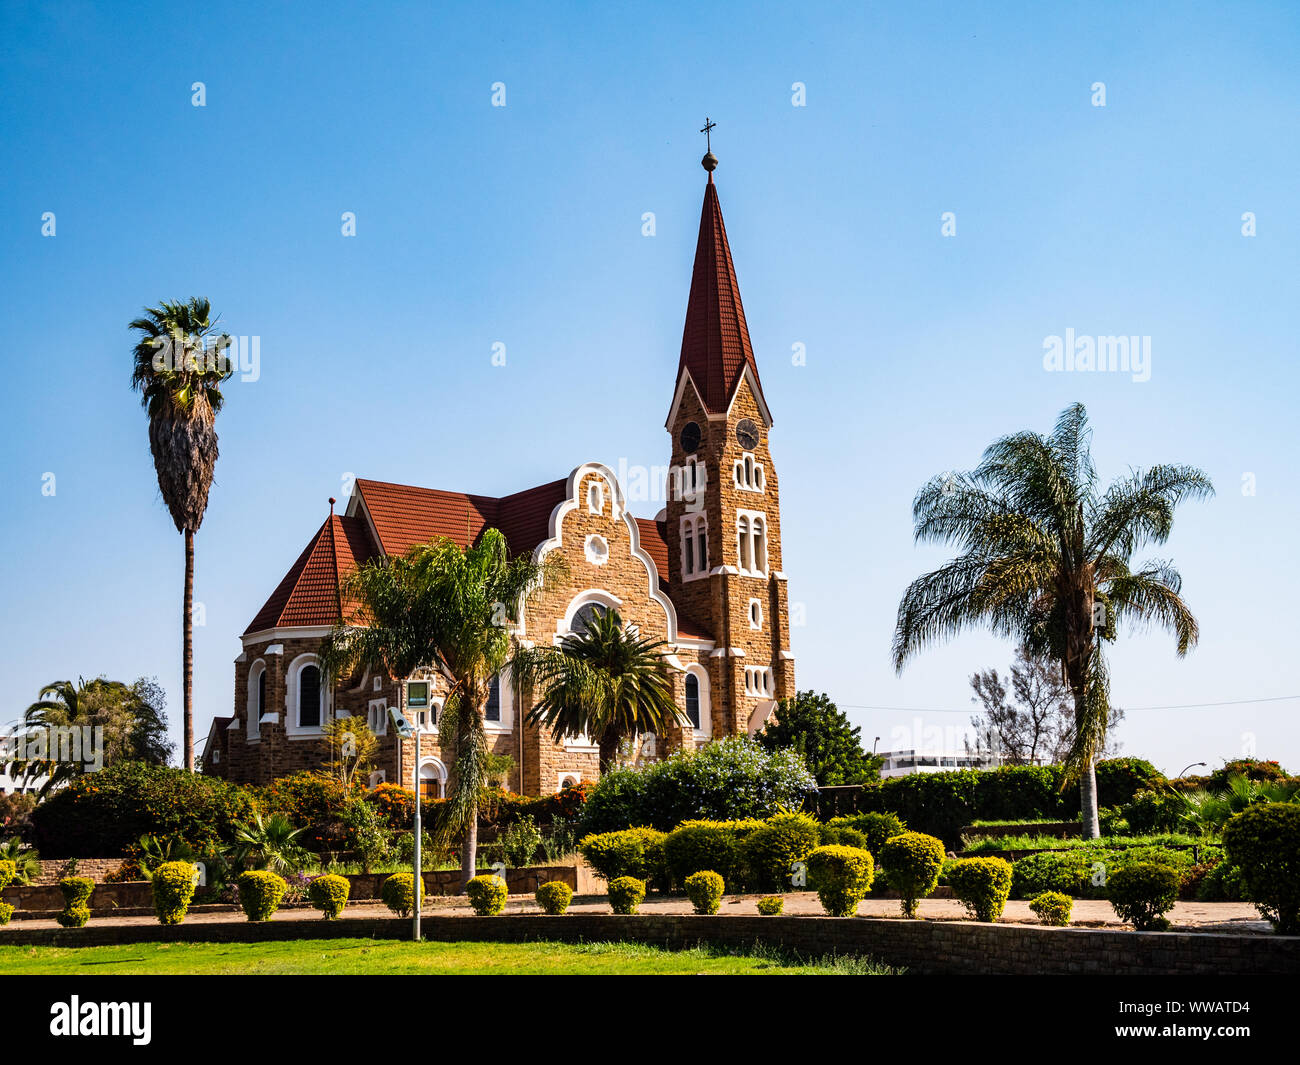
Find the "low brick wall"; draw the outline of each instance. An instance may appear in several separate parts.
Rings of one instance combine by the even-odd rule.
[[[597,886],[588,868],[583,863],[510,869],[505,874],[510,894],[533,894],[539,883],[554,880],[563,881],[580,894],[603,892],[603,885]],[[151,909],[153,904],[152,885],[141,880],[116,884],[97,884],[89,903],[93,915],[105,916],[124,909]],[[45,912],[62,910],[64,903],[58,883],[29,885],[10,885],[0,897],[21,912]],[[460,893],[460,873],[457,869],[423,873],[426,893],[430,895],[452,895]],[[352,885],[350,898],[355,901],[378,899],[382,882],[391,874],[346,874]],[[82,871],[84,866],[79,865],[78,875],[90,875]]]
[[[770,917],[572,914],[558,917],[524,914],[489,918],[425,916],[422,922],[425,939],[440,941],[634,941],[676,949],[707,941],[740,947],[760,942],[816,957],[832,953],[861,955],[920,974],[1291,975],[1300,973],[1300,937],[1181,933],[1159,933],[870,918]],[[0,944],[86,946],[180,941],[217,943],[348,938],[403,939],[410,935],[409,919],[344,918],[337,921],[272,921],[260,924],[236,922],[169,926],[87,926],[79,930],[0,928]]]

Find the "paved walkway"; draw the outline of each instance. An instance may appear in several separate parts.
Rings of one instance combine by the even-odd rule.
[[[1185,902],[1179,901],[1168,916],[1175,931],[1250,933],[1271,933],[1271,927],[1250,904]],[[1072,913],[1072,924],[1081,927],[1124,927],[1106,901],[1075,900]],[[953,899],[927,899],[920,902],[919,917],[929,920],[968,920],[961,903]],[[426,899],[425,914],[473,916],[464,897],[433,896]],[[789,915],[824,915],[814,892],[786,894],[784,912]],[[644,913],[692,913],[690,902],[680,897],[663,898],[652,895],[640,907]],[[859,904],[859,916],[902,919],[898,900],[870,899]],[[757,895],[724,897],[719,914],[755,916]],[[1002,923],[1038,923],[1025,901],[1009,900],[1002,917]],[[241,922],[247,920],[240,910],[190,914],[185,923]],[[571,911],[609,913],[609,902],[602,896],[577,896],[569,907]],[[360,902],[347,906],[346,915],[353,917],[388,917],[391,913],[379,902]],[[156,924],[154,916],[95,917],[91,919],[95,926]],[[273,921],[320,920],[318,911],[306,906],[279,910]],[[506,913],[541,912],[532,896],[512,896],[507,903]],[[15,919],[10,927],[33,929],[59,927],[53,919]],[[0,928],[0,944],[4,944],[4,930]]]

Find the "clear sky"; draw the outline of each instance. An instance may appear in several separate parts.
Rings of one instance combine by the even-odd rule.
[[[882,749],[961,734],[970,710],[969,674],[1011,662],[1012,648],[980,633],[927,653],[896,678],[888,650],[901,590],[945,554],[911,543],[910,500],[930,475],[973,466],[994,437],[1026,427],[1045,432],[1070,401],[1088,404],[1102,476],[1164,460],[1199,465],[1215,479],[1217,498],[1181,508],[1168,547],[1202,627],[1201,645],[1182,661],[1165,634],[1126,636],[1112,651],[1114,701],[1137,708],[1297,696],[1297,335],[1300,8],[1293,4],[494,5],[4,4],[0,22],[0,345],[6,370],[0,396],[0,629],[8,720],[54,678],[158,675],[179,737],[182,544],[159,498],[143,413],[129,387],[132,317],[161,299],[208,296],[231,334],[260,337],[260,377],[228,384],[216,481],[197,545],[196,735],[231,708],[237,639],[353,475],[496,495],[552,480],[586,459],[643,467],[668,461],[665,433],[704,182],[702,123],[711,115],[719,191],[771,412],[790,597],[806,623],[793,630],[798,686],[827,691]],[[1300,769],[1300,699],[1214,708],[1130,711],[1117,739],[1169,772],[1251,751]],[[1150,376],[1044,370],[1044,340],[1067,332],[1150,337]],[[355,212],[356,236],[342,236],[342,213]]]

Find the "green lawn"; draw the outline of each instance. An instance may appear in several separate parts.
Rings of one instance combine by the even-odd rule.
[[[0,972],[11,974],[107,975],[128,974],[256,974],[279,975],[336,974],[564,974],[587,975],[647,974],[783,974],[875,975],[899,972],[856,956],[805,959],[759,947],[738,951],[704,945],[691,949],[676,951],[632,943],[530,943],[428,942],[420,944],[358,939],[247,944],[140,944],[129,946],[69,948],[0,946]]]

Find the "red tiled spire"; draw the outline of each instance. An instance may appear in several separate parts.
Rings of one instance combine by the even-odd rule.
[[[715,184],[711,172],[705,192],[684,330],[679,368],[689,370],[706,408],[711,413],[725,413],[746,363],[751,370],[756,386],[759,379]]]

